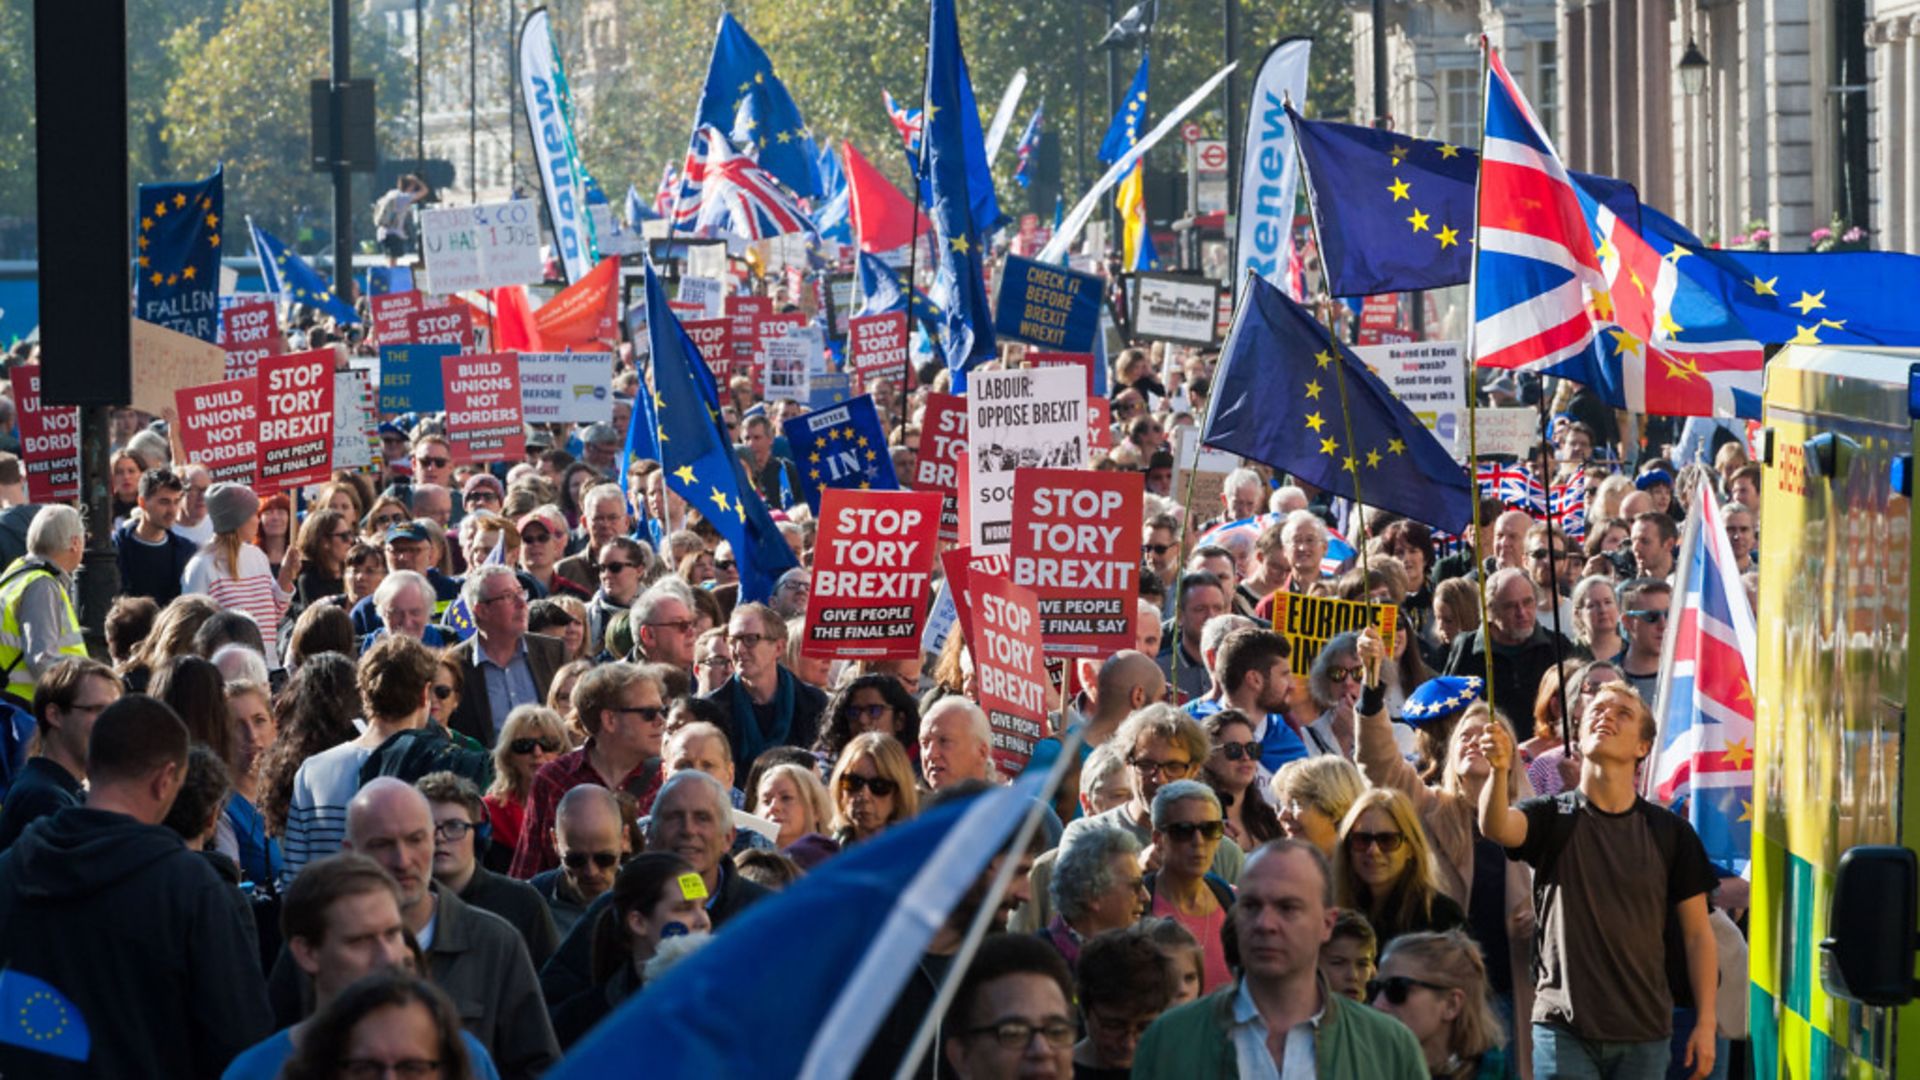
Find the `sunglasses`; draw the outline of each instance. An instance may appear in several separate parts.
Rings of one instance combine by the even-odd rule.
[[[513,740],[508,746],[512,753],[521,755],[530,754],[537,748],[548,753],[557,753],[560,749],[560,741],[551,737],[526,737]]]
[[[1370,1002],[1384,993],[1388,1002],[1393,1005],[1401,1005],[1405,1003],[1413,987],[1421,987],[1437,992],[1444,992],[1454,988],[1406,976],[1392,976],[1384,978],[1371,979],[1365,985],[1365,999]]]
[[[1652,623],[1664,623],[1668,617],[1668,610],[1629,609],[1625,614]]]
[[[1244,743],[1230,742],[1222,744],[1216,748],[1221,751],[1228,760],[1236,762],[1246,760],[1260,761],[1262,746],[1258,741],[1249,741]]]
[[[895,781],[882,777],[871,778],[858,774],[847,773],[842,775],[839,782],[841,789],[849,795],[856,794],[864,790],[869,791],[877,798],[885,798],[894,795],[899,788]]]
[[[525,532],[521,534],[522,543],[533,544],[542,544],[551,539],[552,533],[545,531],[538,531],[534,532]]]
[[[1158,544],[1150,543],[1142,545],[1143,551],[1158,555],[1163,555],[1174,548],[1172,544]]]
[[[601,870],[612,869],[619,861],[618,853],[611,852],[585,852],[573,851],[567,853],[562,860],[566,868],[578,871],[584,869],[590,861]]]
[[[893,706],[879,705],[851,706],[848,711],[850,716],[857,721],[866,722],[877,720],[893,712]]]
[[[736,560],[729,558],[714,558],[714,564],[717,570],[732,570],[736,565]]]
[[[1359,665],[1349,667],[1332,666],[1327,669],[1327,677],[1334,682],[1344,682],[1349,680],[1358,681],[1364,676],[1364,669]]]
[[[404,516],[395,514],[396,515],[383,515],[372,519],[371,524],[377,527],[385,528],[402,522],[405,520]]]
[[[451,698],[454,692],[452,686],[441,684],[435,684],[431,688],[434,697],[438,700],[445,701]]]
[[[451,459],[444,457],[421,457],[416,459],[419,465],[435,468],[443,468],[451,465]]]
[[[1161,830],[1172,840],[1183,843],[1193,842],[1196,837],[1201,837],[1210,842],[1217,840],[1223,835],[1224,827],[1220,820],[1191,823],[1175,823],[1164,826]]]
[[[624,562],[603,562],[600,566],[600,571],[603,573],[611,572],[616,573],[622,572],[633,568],[635,564]]]
[[[1404,835],[1398,832],[1367,832],[1355,831],[1348,834],[1347,844],[1350,849],[1357,851],[1364,850],[1369,847],[1375,847],[1383,854],[1390,854],[1398,850],[1404,841]]]
[[[646,706],[642,707],[607,707],[604,712],[617,715],[638,715],[645,723],[654,724],[663,722],[669,710],[662,706]]]

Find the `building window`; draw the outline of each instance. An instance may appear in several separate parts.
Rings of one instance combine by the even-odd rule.
[[[1532,101],[1539,119],[1550,139],[1557,137],[1556,124],[1559,105],[1557,75],[1557,42],[1549,40],[1533,44],[1533,82]]]
[[[1479,143],[1483,104],[1479,72],[1469,69],[1441,71],[1442,96],[1445,110],[1442,132],[1445,141],[1456,146],[1474,147]]]

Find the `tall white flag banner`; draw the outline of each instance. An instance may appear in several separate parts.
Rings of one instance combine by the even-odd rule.
[[[1016,71],[997,108],[988,130],[986,142],[986,156],[989,166],[994,161],[1008,131],[1015,110],[1028,81],[1027,70],[1023,67]]]
[[[1294,243],[1293,224],[1299,174],[1296,136],[1287,117],[1284,103],[1290,99],[1296,110],[1304,109],[1311,38],[1296,37],[1283,40],[1269,49],[1256,74],[1247,117],[1237,209],[1235,291],[1243,289],[1249,271],[1291,295],[1287,280]]]
[[[598,262],[593,227],[587,210],[587,180],[573,132],[570,93],[552,36],[547,9],[535,8],[523,21],[518,46],[523,99],[533,146],[555,238],[556,253],[568,282],[581,280]]]

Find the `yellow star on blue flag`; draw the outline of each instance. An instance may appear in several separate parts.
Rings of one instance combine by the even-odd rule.
[[[140,319],[210,342],[217,340],[220,320],[218,302],[219,263],[218,220],[224,212],[223,169],[218,166],[210,176],[200,181],[140,185],[136,205],[141,211],[134,221],[142,272],[136,279],[135,313]]]

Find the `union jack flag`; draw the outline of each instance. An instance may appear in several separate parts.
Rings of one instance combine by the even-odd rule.
[[[1553,485],[1549,491],[1548,518],[1565,533],[1569,539],[1576,541],[1584,540],[1587,529],[1586,507],[1587,503],[1585,482],[1577,479],[1568,482]]]
[[[736,151],[728,139],[711,126],[704,126],[695,132],[687,161],[681,199],[680,220],[691,220],[695,232],[703,236],[730,233],[753,241],[795,233],[816,233],[814,225],[795,199],[779,188],[774,178],[751,159]],[[688,188],[692,189],[693,199],[690,213]]]
[[[896,101],[888,91],[883,90],[883,98],[889,118],[903,139],[910,161],[917,162],[920,154],[923,119],[921,109],[905,107]]]
[[[673,212],[674,195],[678,177],[678,169],[670,161],[664,168],[654,199],[654,206],[657,213],[663,217]]]
[[[1485,497],[1495,498],[1508,507],[1521,509],[1537,516],[1546,505],[1546,495],[1542,484],[1529,467],[1518,463],[1480,462],[1475,469],[1479,492]]]
[[[1040,141],[1043,123],[1044,99],[1037,108],[1014,148],[1018,161],[1014,176],[1017,182],[1023,187],[1030,186],[1031,176],[1032,156]]]
[[[1731,873],[1743,873],[1750,860],[1754,793],[1753,758],[1755,719],[1756,624],[1710,484],[1698,485],[1698,502],[1682,541],[1655,711],[1660,730],[1646,776],[1648,794],[1689,818],[1714,864]]]
[[[1480,222],[1474,264],[1474,360],[1479,365],[1552,374],[1599,386],[1616,407],[1665,415],[1727,415],[1756,410],[1764,355],[1725,307],[1675,267],[1692,252],[1674,243],[1659,251],[1627,223],[1572,183],[1550,140],[1497,53],[1491,48],[1477,199]]]

